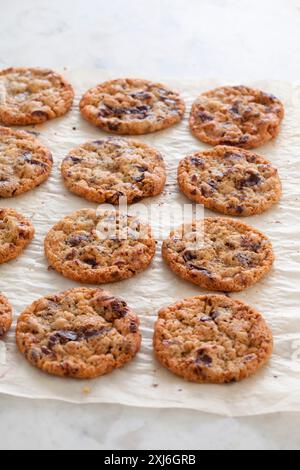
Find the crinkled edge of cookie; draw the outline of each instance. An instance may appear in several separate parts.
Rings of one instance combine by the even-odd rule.
[[[253,155],[258,158],[259,158],[262,164],[270,165],[277,171],[277,170],[270,161],[266,159],[262,156],[246,150],[237,147],[223,146],[218,146],[213,149],[201,152],[197,152],[184,158],[179,164],[178,169],[178,184],[181,192],[191,200],[199,204],[203,205],[208,209],[227,215],[237,217],[247,217],[262,214],[280,201],[282,194],[282,186],[280,178],[277,172],[277,181],[276,196],[269,200],[259,204],[243,206],[243,210],[240,210],[238,206],[236,207],[228,208],[225,204],[217,202],[214,197],[204,197],[198,189],[198,187],[190,181],[190,177],[184,165],[193,157],[199,157],[208,160],[212,156],[215,151],[241,152],[246,155]]]
[[[258,372],[261,368],[267,364],[273,352],[273,335],[271,330],[263,317],[257,310],[242,302],[237,300],[233,300],[223,296],[217,295],[206,295],[204,296],[194,297],[185,299],[165,308],[161,309],[155,327],[153,342],[155,354],[161,365],[169,370],[173,373],[189,381],[201,384],[223,384],[240,381],[248,378]],[[164,317],[168,312],[177,310],[184,307],[188,302],[190,305],[193,301],[196,305],[200,301],[205,301],[209,299],[224,300],[226,303],[244,310],[249,314],[256,316],[255,334],[261,339],[261,347],[258,354],[257,361],[250,363],[242,369],[230,370],[223,373],[215,373],[212,368],[211,364],[199,366],[196,368],[184,361],[181,365],[177,359],[166,354],[166,347],[162,344],[162,340],[164,333]]]
[[[266,245],[264,249],[266,256],[264,264],[248,272],[244,272],[232,278],[224,278],[220,275],[213,274],[209,276],[204,273],[194,270],[190,270],[185,266],[177,261],[177,253],[170,252],[167,245],[170,239],[175,235],[176,231],[171,232],[169,238],[163,242],[162,251],[163,258],[172,271],[181,278],[204,289],[221,292],[240,292],[252,286],[264,278],[271,270],[275,260],[275,257],[272,244],[268,237],[258,230],[241,222],[232,219],[220,218],[206,218],[205,222],[213,221],[216,220],[223,223],[231,225],[238,229],[249,231],[260,236],[265,241]]]

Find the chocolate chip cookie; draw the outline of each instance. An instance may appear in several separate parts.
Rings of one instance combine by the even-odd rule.
[[[97,211],[90,209],[83,209],[72,214],[56,224],[47,235],[45,242],[45,252],[51,266],[64,276],[75,281],[94,284],[101,284],[115,282],[128,279],[147,268],[150,264],[155,254],[156,244],[152,236],[150,227],[141,223],[136,217],[124,215],[115,211]]]
[[[140,349],[141,341],[141,335],[139,329],[139,320],[125,302],[100,289],[76,288],[71,290],[39,299],[26,309],[20,316],[18,320],[16,335],[17,344],[21,352],[32,365],[52,375],[82,379],[90,379],[109,373],[131,361]]]
[[[13,209],[0,208],[0,265],[18,257],[21,253],[34,237],[34,229],[31,223],[24,217]]]
[[[235,220],[219,218],[208,218],[203,221],[199,221],[184,225],[177,230],[173,231],[163,245],[163,257],[171,269],[182,278],[205,289],[214,291],[233,292],[239,292],[251,286],[260,280],[271,270],[274,260],[272,244],[266,236],[254,228]]]
[[[6,128],[0,127],[0,198],[10,198],[26,192],[40,185],[48,178],[52,168],[53,162],[52,156],[49,150],[40,143],[34,136],[22,131],[16,131]]]
[[[80,109],[84,118],[93,124],[108,132],[123,135],[137,135],[146,134],[162,130],[168,128],[182,120],[185,109],[185,104],[178,93],[165,87],[164,85],[145,80],[135,79],[118,79],[103,83],[88,91],[83,97],[80,104]]]
[[[186,299],[161,310],[155,327],[154,344],[155,353],[161,364],[177,375],[191,382],[220,384],[240,381],[256,373],[261,367],[267,363],[273,352],[273,337],[270,329],[261,315],[253,308],[241,302],[222,296],[213,295]]]
[[[86,143],[73,149],[64,160],[61,167],[63,178],[68,189],[74,193],[92,202],[118,204],[120,200],[126,198],[128,204],[134,203],[148,197],[155,196],[161,193],[164,187],[166,179],[166,171],[165,164],[161,155],[158,151],[143,143],[136,141],[115,137]]]
[[[281,102],[274,96],[258,90],[243,86],[237,86],[233,87],[222,87],[202,94],[193,105],[190,117],[190,127],[193,133],[199,140],[212,145],[230,145],[247,149],[256,148],[266,143],[277,136],[280,130],[280,126],[284,116],[284,108]]]
[[[12,322],[12,308],[6,297],[0,293],[0,339],[5,335],[11,326]]]
[[[249,151],[227,146],[218,146],[212,150],[196,153],[181,160],[178,171],[178,180],[180,189],[189,199],[203,205],[209,209],[233,216],[250,216],[262,213],[278,202],[281,196],[281,182],[277,170],[263,157]]]
[[[5,70],[0,71],[0,122],[8,126],[13,125],[22,126],[40,124],[52,119],[62,116],[68,112],[72,105],[74,97],[74,92],[72,86],[60,75],[50,70],[34,68],[10,68]]]

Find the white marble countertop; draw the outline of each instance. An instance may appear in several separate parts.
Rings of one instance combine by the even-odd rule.
[[[37,65],[55,68],[70,67],[102,68],[113,71],[117,75],[128,75],[196,78],[221,77],[238,82],[260,79],[300,80],[300,0],[176,0],[74,0],[11,0],[2,6],[0,21],[0,68],[15,65]],[[90,405],[78,406],[57,402],[32,401],[0,395],[0,449],[233,449],[300,449],[300,415],[283,414],[259,417],[234,419],[181,410],[148,410],[108,405]]]

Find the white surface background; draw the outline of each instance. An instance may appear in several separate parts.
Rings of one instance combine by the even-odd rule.
[[[1,11],[0,24],[0,66],[21,65],[35,65],[59,68],[66,66],[73,68],[81,67],[109,69],[119,75],[128,75],[197,78],[222,77],[241,82],[260,79],[300,80],[300,0],[139,0],[37,0],[0,0]],[[300,448],[300,415],[275,415],[256,418],[228,419],[188,411],[152,410],[95,405],[77,406],[53,402],[34,402],[0,396],[0,448],[52,449],[56,448],[119,449],[141,448],[256,449]]]

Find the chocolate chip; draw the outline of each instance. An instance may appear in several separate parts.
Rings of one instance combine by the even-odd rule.
[[[67,331],[61,330],[51,335],[48,340],[48,349],[52,350],[55,345],[58,344],[64,345],[68,343],[69,342],[73,342],[78,340],[78,334],[74,331]]]
[[[82,159],[77,157],[72,156],[68,156],[66,160],[70,161],[74,164],[78,164],[82,162]]]
[[[71,236],[67,239],[66,244],[72,247],[76,247],[83,243],[92,241],[88,235],[74,235],[72,236]]]
[[[230,111],[231,113],[236,115],[240,115],[239,109],[238,106],[232,106],[230,109]]]
[[[48,113],[47,113],[44,111],[40,110],[36,110],[31,113],[32,116],[37,117],[48,119],[49,118]]]
[[[214,277],[213,276],[211,272],[205,268],[201,267],[198,266],[192,263],[189,263],[187,266],[189,269],[196,270],[200,272],[204,275],[205,275],[210,278]]]
[[[140,202],[143,198],[142,196],[135,196],[132,201],[133,204]]]
[[[198,114],[198,116],[202,122],[208,122],[213,121],[214,118],[209,114],[206,112],[200,111]]]
[[[41,350],[43,354],[44,354],[48,356],[52,355],[53,353],[50,349],[45,346],[42,346]]]
[[[98,264],[95,258],[88,258],[81,261],[84,261],[82,262],[92,267],[93,268],[97,267],[98,265]]]
[[[245,135],[241,137],[239,141],[239,144],[245,144],[250,140],[250,136],[249,135]]]
[[[211,319],[214,320],[216,320],[219,316],[220,318],[221,313],[217,310],[214,310],[211,314]]]
[[[120,126],[119,123],[109,122],[108,123],[108,128],[112,131],[118,131]]]
[[[201,349],[197,351],[196,364],[200,365],[211,366],[213,362],[213,359],[202,349]]]
[[[144,181],[145,177],[145,175],[143,174],[139,176],[133,178],[136,183],[139,183]]]
[[[193,252],[189,250],[186,250],[183,255],[183,258],[185,262],[187,262],[191,261],[195,259],[197,259],[197,255]]]
[[[217,188],[218,186],[216,182],[211,180],[207,183],[202,183],[201,188],[202,195],[207,198],[211,197]]]
[[[31,360],[35,362],[41,359],[41,351],[36,349],[32,349],[28,352],[28,356],[30,359]]]
[[[211,322],[212,320],[212,318],[208,316],[205,315],[201,317],[200,320],[202,322]]]
[[[255,242],[252,240],[246,237],[242,237],[241,246],[243,248],[248,249],[246,250],[251,251],[257,252],[259,251],[261,247],[261,243],[259,242]]]
[[[138,327],[137,323],[133,320],[131,320],[130,323],[130,332],[132,333],[136,333],[138,331]]]
[[[242,189],[245,187],[253,187],[258,185],[262,183],[262,179],[259,174],[258,174],[255,172],[251,172],[250,174],[241,180],[236,183],[237,190],[238,189]]]
[[[124,301],[119,300],[115,299],[111,304],[111,308],[113,313],[117,315],[117,318],[122,318],[126,316],[128,312],[128,308],[126,302]]]
[[[111,116],[112,114],[112,109],[105,105],[104,105],[99,108],[98,116],[101,117],[105,118]]]
[[[137,99],[144,100],[148,100],[152,98],[152,96],[151,94],[147,92],[141,91],[142,92],[132,93],[131,96],[132,98]]]
[[[244,267],[249,268],[251,266],[252,262],[251,258],[245,253],[239,253],[235,255],[235,257],[240,264]]]
[[[204,168],[205,166],[205,160],[203,158],[199,157],[192,157],[191,160],[190,160],[192,164],[198,167]]]
[[[240,205],[236,207],[236,212],[239,214],[243,214],[244,210],[244,207]]]
[[[102,336],[106,333],[107,333],[113,330],[109,327],[103,327],[98,330],[82,330],[81,334],[83,339],[85,339],[87,340],[91,338]]]

